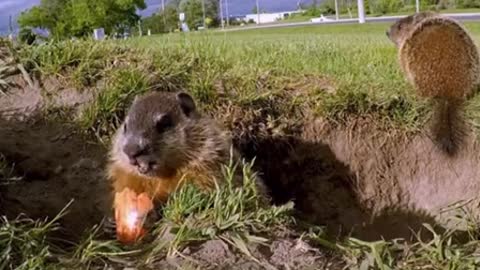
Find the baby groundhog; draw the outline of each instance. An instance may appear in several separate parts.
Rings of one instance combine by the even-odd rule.
[[[228,164],[232,157],[234,162],[240,161],[238,155],[234,150],[228,133],[220,128],[213,120],[203,116],[197,111],[195,103],[191,96],[185,93],[155,92],[136,97],[124,121],[113,138],[113,142],[108,169],[109,178],[113,181],[114,192],[121,192],[125,188],[129,188],[138,194],[145,192],[156,202],[165,202],[170,194],[176,190],[184,179],[191,179],[200,189],[209,190],[215,187],[215,180],[220,186],[224,180],[222,170],[223,166]],[[257,185],[261,198],[266,198],[266,188],[258,178]],[[237,168],[236,184],[241,184],[243,179],[242,170]]]
[[[436,144],[449,155],[454,155],[462,141],[465,127],[462,113],[464,102],[478,85],[479,79],[479,57],[476,45],[465,29],[458,23],[452,19],[430,12],[422,12],[402,18],[393,24],[387,32],[387,36],[397,46],[400,65],[407,78],[414,86],[419,96],[433,99],[434,115],[432,126],[432,131]]]

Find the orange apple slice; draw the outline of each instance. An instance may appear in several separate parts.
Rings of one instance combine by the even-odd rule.
[[[115,194],[115,200],[114,204],[115,208],[115,215],[117,239],[124,244],[134,244],[139,238],[143,237],[146,232],[143,226],[146,216],[153,208],[153,203],[146,193],[142,193],[138,195],[133,191],[127,188],[122,191]]]

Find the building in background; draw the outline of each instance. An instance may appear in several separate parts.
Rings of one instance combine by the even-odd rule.
[[[290,11],[274,13],[268,13],[252,14],[248,14],[243,18],[246,22],[250,21],[254,21],[255,23],[269,23],[275,22],[281,20],[283,20],[287,18],[293,14],[303,13],[305,11],[299,10],[295,10],[297,11]],[[258,22],[258,18],[259,19],[261,20]]]

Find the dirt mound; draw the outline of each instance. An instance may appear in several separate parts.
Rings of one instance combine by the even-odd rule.
[[[271,243],[250,247],[254,255],[255,259],[233,250],[221,240],[210,240],[196,247],[190,247],[184,250],[181,257],[177,257],[162,262],[158,267],[162,269],[189,269],[193,264],[193,269],[249,269],[253,270],[262,269],[297,269],[301,270],[314,269],[342,269],[342,264],[339,259],[313,248],[300,239],[289,238],[274,241]]]
[[[12,163],[16,175],[22,176],[22,180],[6,186],[3,196],[6,202],[4,204],[7,216],[14,217],[20,213],[24,213],[33,218],[53,218],[73,199],[73,203],[69,210],[69,214],[62,222],[72,233],[80,233],[101,221],[108,208],[110,198],[109,186],[105,179],[103,171],[105,156],[105,149],[98,145],[89,143],[74,127],[68,125],[38,120],[33,122],[10,122],[2,121],[0,125],[0,137],[2,141],[0,145],[0,152]]]
[[[73,199],[73,203],[69,209],[69,213],[61,222],[75,237],[99,222],[109,210],[109,186],[104,176],[105,149],[97,142],[91,140],[72,123],[65,121],[53,114],[46,114],[61,108],[66,113],[74,113],[93,97],[89,91],[80,92],[72,88],[63,88],[61,82],[54,78],[50,78],[44,81],[33,79],[33,84],[29,84],[22,75],[8,76],[8,82],[13,82],[0,101],[0,152],[13,168],[13,174],[20,177],[22,181],[16,181],[5,186],[2,191],[2,207],[8,217],[14,218],[21,213],[33,218],[53,218]]]
[[[243,152],[250,157],[256,156],[258,168],[271,187],[278,202],[294,199],[301,216],[314,223],[327,226],[334,235],[351,233],[358,238],[366,240],[390,239],[399,237],[408,238],[412,236],[411,230],[418,231],[424,223],[436,225],[440,228],[453,226],[462,229],[465,224],[455,222],[452,218],[458,212],[445,210],[458,202],[470,202],[462,206],[471,209],[478,216],[478,210],[474,208],[480,188],[480,184],[477,180],[480,173],[477,167],[479,156],[477,142],[472,134],[458,157],[454,159],[444,155],[434,144],[427,134],[421,133],[410,136],[400,130],[386,129],[375,123],[374,119],[352,119],[347,125],[335,126],[321,119],[317,119],[310,122],[297,137],[282,137],[258,142],[254,151],[248,148]]]

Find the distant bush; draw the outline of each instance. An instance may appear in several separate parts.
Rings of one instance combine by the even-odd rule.
[[[322,14],[322,10],[319,8],[315,7],[311,7],[307,9],[305,13],[306,16],[314,17],[318,17]],[[335,12],[334,9],[333,12]]]
[[[370,13],[375,14],[383,14],[399,12],[400,10],[404,5],[402,1],[400,0],[375,0],[373,1],[369,1],[369,7]]]
[[[455,5],[458,8],[480,8],[480,0],[456,0]]]
[[[30,28],[22,28],[19,32],[18,36],[18,40],[22,43],[26,44],[31,45],[35,42],[36,38],[36,36]]]
[[[229,24],[233,26],[237,26],[243,24],[241,23],[245,23],[243,21],[239,20],[237,20],[233,19],[229,21]]]

